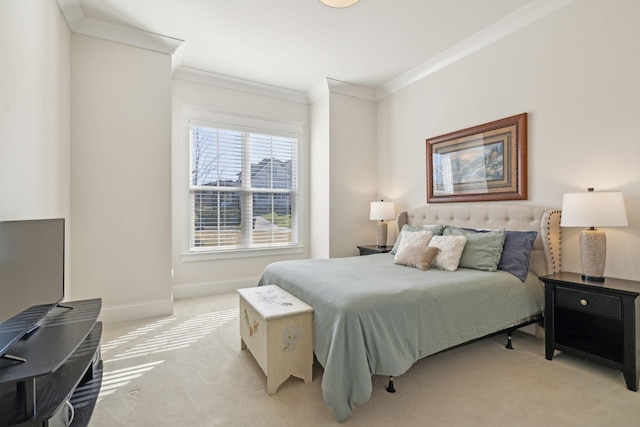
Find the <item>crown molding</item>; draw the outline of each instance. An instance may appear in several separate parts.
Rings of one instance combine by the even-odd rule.
[[[312,104],[319,100],[329,93],[328,86],[326,78],[322,78],[310,89],[307,92],[307,96],[310,104]]]
[[[80,0],[56,0],[72,32],[87,35],[120,43],[166,54],[173,55],[176,51],[184,42],[183,40],[128,27],[113,23],[98,20],[85,16],[80,5]]]
[[[539,20],[576,1],[577,0],[538,0],[525,6],[436,56],[390,81],[376,90],[376,100],[381,100],[393,94],[482,49]]]
[[[327,83],[329,92],[336,93],[344,95],[372,101],[376,101],[376,91],[373,89],[337,80],[329,78],[326,79]]]
[[[173,78],[218,87],[259,95],[300,103],[309,104],[309,99],[305,93],[277,87],[238,78],[222,75],[187,67],[178,67],[173,74]]]
[[[330,93],[335,93],[358,98],[370,101],[376,101],[376,91],[373,89],[345,82],[330,78],[323,78],[312,88],[307,93],[310,104]]]
[[[372,89],[328,78],[324,79],[305,93],[193,69],[181,67],[182,61],[179,49],[185,42],[179,39],[132,28],[87,17],[83,13],[80,0],[56,0],[70,28],[74,32],[171,55],[173,59],[174,77],[216,86],[229,88],[255,94],[270,96],[290,101],[307,103],[314,102],[329,93],[336,93],[368,100],[379,101],[455,63],[525,27],[578,0],[537,0],[527,5],[438,55],[399,76],[376,89]]]
[[[165,36],[91,18],[85,16],[80,5],[80,0],[56,0],[70,28],[73,32],[100,38],[128,45],[171,55],[172,59],[173,77],[179,79],[260,95],[268,96],[280,99],[307,104],[308,100],[306,94],[292,90],[280,88],[246,80],[221,75],[191,68],[182,67],[182,55],[179,49],[185,42],[176,38]]]

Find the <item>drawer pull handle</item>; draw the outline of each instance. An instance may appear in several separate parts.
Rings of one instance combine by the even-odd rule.
[[[579,303],[583,306],[584,306],[588,305],[588,301],[587,300],[583,298],[584,299],[580,299]]]

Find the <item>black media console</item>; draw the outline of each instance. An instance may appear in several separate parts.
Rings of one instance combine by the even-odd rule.
[[[74,413],[72,426],[79,427],[88,425],[98,394],[102,380],[102,362],[100,356],[100,342],[102,331],[102,325],[97,319],[101,309],[101,298],[80,301],[64,302],[64,306],[54,308],[41,322],[41,326],[8,349],[7,354],[26,360],[22,362],[8,358],[0,358],[0,427],[17,425],[24,426],[41,426],[58,425],[61,418],[68,419],[70,413]]]

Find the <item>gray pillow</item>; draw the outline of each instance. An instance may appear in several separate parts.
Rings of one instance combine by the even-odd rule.
[[[445,226],[441,225],[430,225],[418,226],[418,227],[405,224],[402,228],[390,253],[395,255],[401,242],[401,237],[402,231],[414,232],[417,231],[431,231],[435,237],[437,235],[442,235],[442,232]]]
[[[459,263],[459,267],[469,268],[487,271],[496,271],[502,254],[505,237],[505,230],[481,231],[446,225],[442,235],[466,236],[467,241]]]

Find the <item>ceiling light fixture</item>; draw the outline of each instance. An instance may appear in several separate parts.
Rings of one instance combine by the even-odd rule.
[[[349,7],[359,2],[359,0],[319,0],[325,5],[334,8],[344,8]]]

